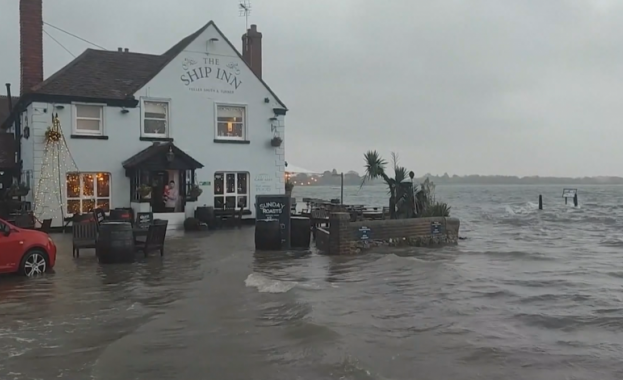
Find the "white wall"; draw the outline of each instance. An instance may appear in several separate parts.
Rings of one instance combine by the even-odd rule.
[[[214,173],[220,171],[246,171],[250,173],[249,206],[255,218],[254,201],[257,194],[284,194],[285,141],[283,116],[279,117],[276,130],[272,132],[270,118],[274,116],[273,108],[282,108],[275,99],[211,25],[204,33],[145,86],[135,94],[136,98],[146,97],[170,99],[170,135],[174,140],[174,144],[202,163],[206,167],[197,171],[198,181],[210,181],[210,186],[205,186],[197,205],[213,205],[213,191]],[[34,185],[38,183],[43,160],[45,130],[51,125],[51,112],[58,113],[61,124],[69,149],[79,171],[84,172],[111,172],[111,207],[130,207],[130,184],[121,163],[153,143],[140,140],[141,130],[141,111],[140,106],[124,114],[119,107],[104,107],[104,134],[109,139],[76,139],[71,137],[74,120],[72,104],[65,104],[63,109],[57,109],[54,104],[34,103],[29,108],[28,114],[31,119],[31,139],[22,145],[25,167],[27,163],[34,171]],[[247,106],[247,134],[250,144],[215,143],[215,103],[242,104]],[[183,65],[189,59],[197,62],[195,67],[212,67],[211,77],[198,80],[187,86],[181,78],[185,71]],[[228,72],[230,82],[234,81],[233,86],[215,76],[219,68]],[[270,147],[270,140],[277,133],[284,141],[280,148]],[[205,64],[204,58],[218,59],[218,64]],[[54,220],[53,227],[61,224],[60,210]],[[218,42],[207,42],[212,38],[219,38]]]

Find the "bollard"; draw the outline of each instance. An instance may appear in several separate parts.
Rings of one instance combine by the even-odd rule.
[[[539,210],[543,210],[543,208],[542,195],[539,195],[539,199],[538,206]]]
[[[577,192],[574,196],[574,206],[577,207],[578,207],[578,199]]]

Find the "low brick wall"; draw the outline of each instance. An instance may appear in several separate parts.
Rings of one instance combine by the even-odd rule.
[[[315,231],[315,242],[316,246],[320,251],[324,252],[328,252],[329,250],[329,240],[330,236],[329,231],[325,230],[324,228],[318,227]]]
[[[432,246],[442,244],[454,244],[458,242],[460,222],[457,218],[446,218],[442,217],[387,220],[378,220],[350,222],[350,214],[341,212],[331,213],[329,231],[323,230],[322,235],[316,232],[316,245],[320,250],[329,254],[340,255],[346,255],[356,253],[363,244],[362,234],[364,230],[368,241],[380,241],[395,245]],[[321,236],[322,242],[318,243],[318,236]]]

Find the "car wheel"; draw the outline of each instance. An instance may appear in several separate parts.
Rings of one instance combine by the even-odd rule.
[[[35,276],[40,275],[46,272],[47,268],[47,257],[46,253],[40,250],[31,250],[23,257],[22,262],[20,266],[20,273],[28,277],[32,277]]]

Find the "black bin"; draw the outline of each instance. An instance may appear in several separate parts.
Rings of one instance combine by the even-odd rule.
[[[292,248],[309,248],[310,244],[311,236],[311,223],[310,218],[302,217],[291,217],[290,242]]]
[[[98,239],[96,243],[96,255],[99,262],[103,264],[124,263],[135,262],[135,254],[134,237],[131,224],[127,222],[103,222],[99,228],[99,232]]]
[[[281,250],[281,237],[280,224],[278,220],[256,220],[255,229],[255,246],[256,250],[264,251]]]

